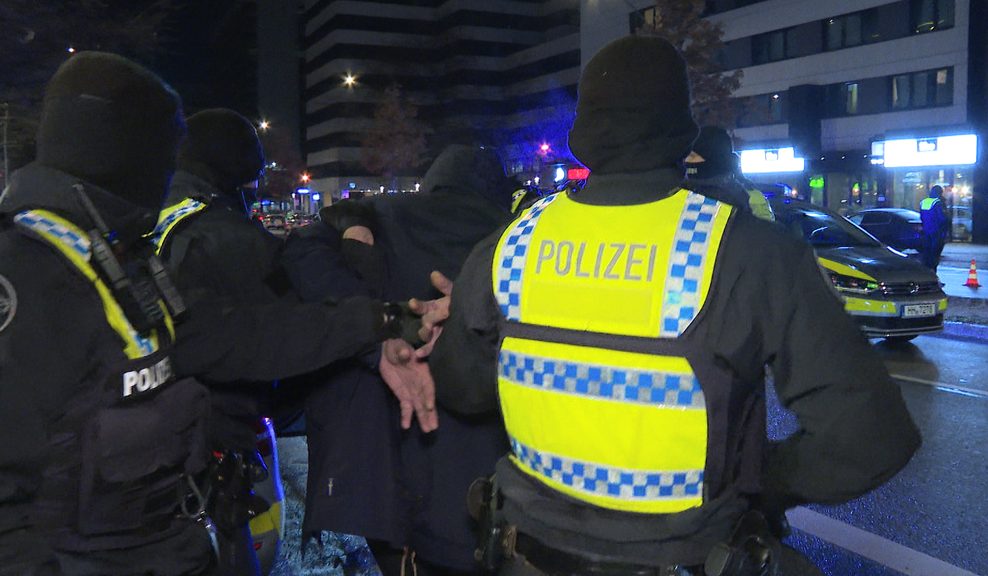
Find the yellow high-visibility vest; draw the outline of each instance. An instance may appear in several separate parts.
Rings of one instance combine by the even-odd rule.
[[[716,257],[732,207],[682,189],[668,198],[635,206],[602,206],[581,204],[560,193],[540,200],[508,227],[497,244],[492,271],[494,294],[506,322],[498,362],[498,390],[515,466],[547,486],[582,501],[605,508],[642,513],[673,513],[702,505],[704,494],[704,474],[708,442],[708,417],[704,391],[686,357],[641,352],[623,345],[623,341],[646,342],[680,338],[700,313],[709,291]]]
[[[90,263],[92,256],[91,240],[85,232],[69,221],[49,211],[40,209],[21,212],[14,217],[15,223],[30,231],[56,249],[72,263],[93,285],[100,296],[108,323],[123,341],[125,354],[130,359],[137,359],[152,355],[160,349],[159,337],[156,330],[152,330],[147,337],[143,337],[135,330],[110,290]],[[164,313],[165,324],[171,339],[175,338],[172,319],[164,303],[159,301],[158,304]]]
[[[149,238],[154,245],[157,253],[160,253],[163,248],[170,233],[174,230],[176,226],[186,218],[203,210],[209,206],[207,204],[191,198],[188,198],[162,210],[159,215],[158,223]]]

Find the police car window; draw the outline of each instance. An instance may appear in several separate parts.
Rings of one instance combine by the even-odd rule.
[[[842,218],[838,218],[822,212],[807,210],[795,214],[794,223],[798,223],[805,239],[814,247],[877,246],[881,244],[849,222]]]

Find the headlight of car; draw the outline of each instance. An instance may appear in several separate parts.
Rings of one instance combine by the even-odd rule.
[[[838,291],[857,294],[868,294],[878,289],[878,284],[873,281],[839,274],[831,272],[829,275],[832,283]]]

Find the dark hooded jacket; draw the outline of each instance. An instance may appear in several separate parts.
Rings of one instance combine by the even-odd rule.
[[[337,531],[388,542],[394,547],[411,546],[423,560],[457,570],[473,570],[474,529],[465,507],[465,491],[475,478],[492,473],[495,461],[508,450],[502,427],[497,417],[461,418],[440,409],[438,430],[425,436],[415,425],[409,431],[400,431],[398,406],[374,369],[366,363],[351,363],[321,376],[322,383],[305,402],[309,452],[309,473],[304,532]],[[464,146],[448,148],[435,162],[423,180],[423,194],[379,195],[351,205],[344,203],[323,210],[323,222],[289,237],[285,260],[294,282],[311,298],[339,297],[354,288],[395,300],[439,297],[429,282],[430,271],[439,270],[454,279],[473,245],[508,220],[511,188],[494,153]],[[376,237],[373,249],[351,240],[339,241],[340,229],[353,224],[369,225]]]

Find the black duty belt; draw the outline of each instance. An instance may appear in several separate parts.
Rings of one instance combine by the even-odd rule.
[[[515,550],[537,569],[551,576],[699,576],[703,574],[702,567],[686,567],[677,565],[661,566],[654,566],[624,563],[594,561],[582,556],[570,553],[550,547],[529,536],[519,533],[516,538]]]

